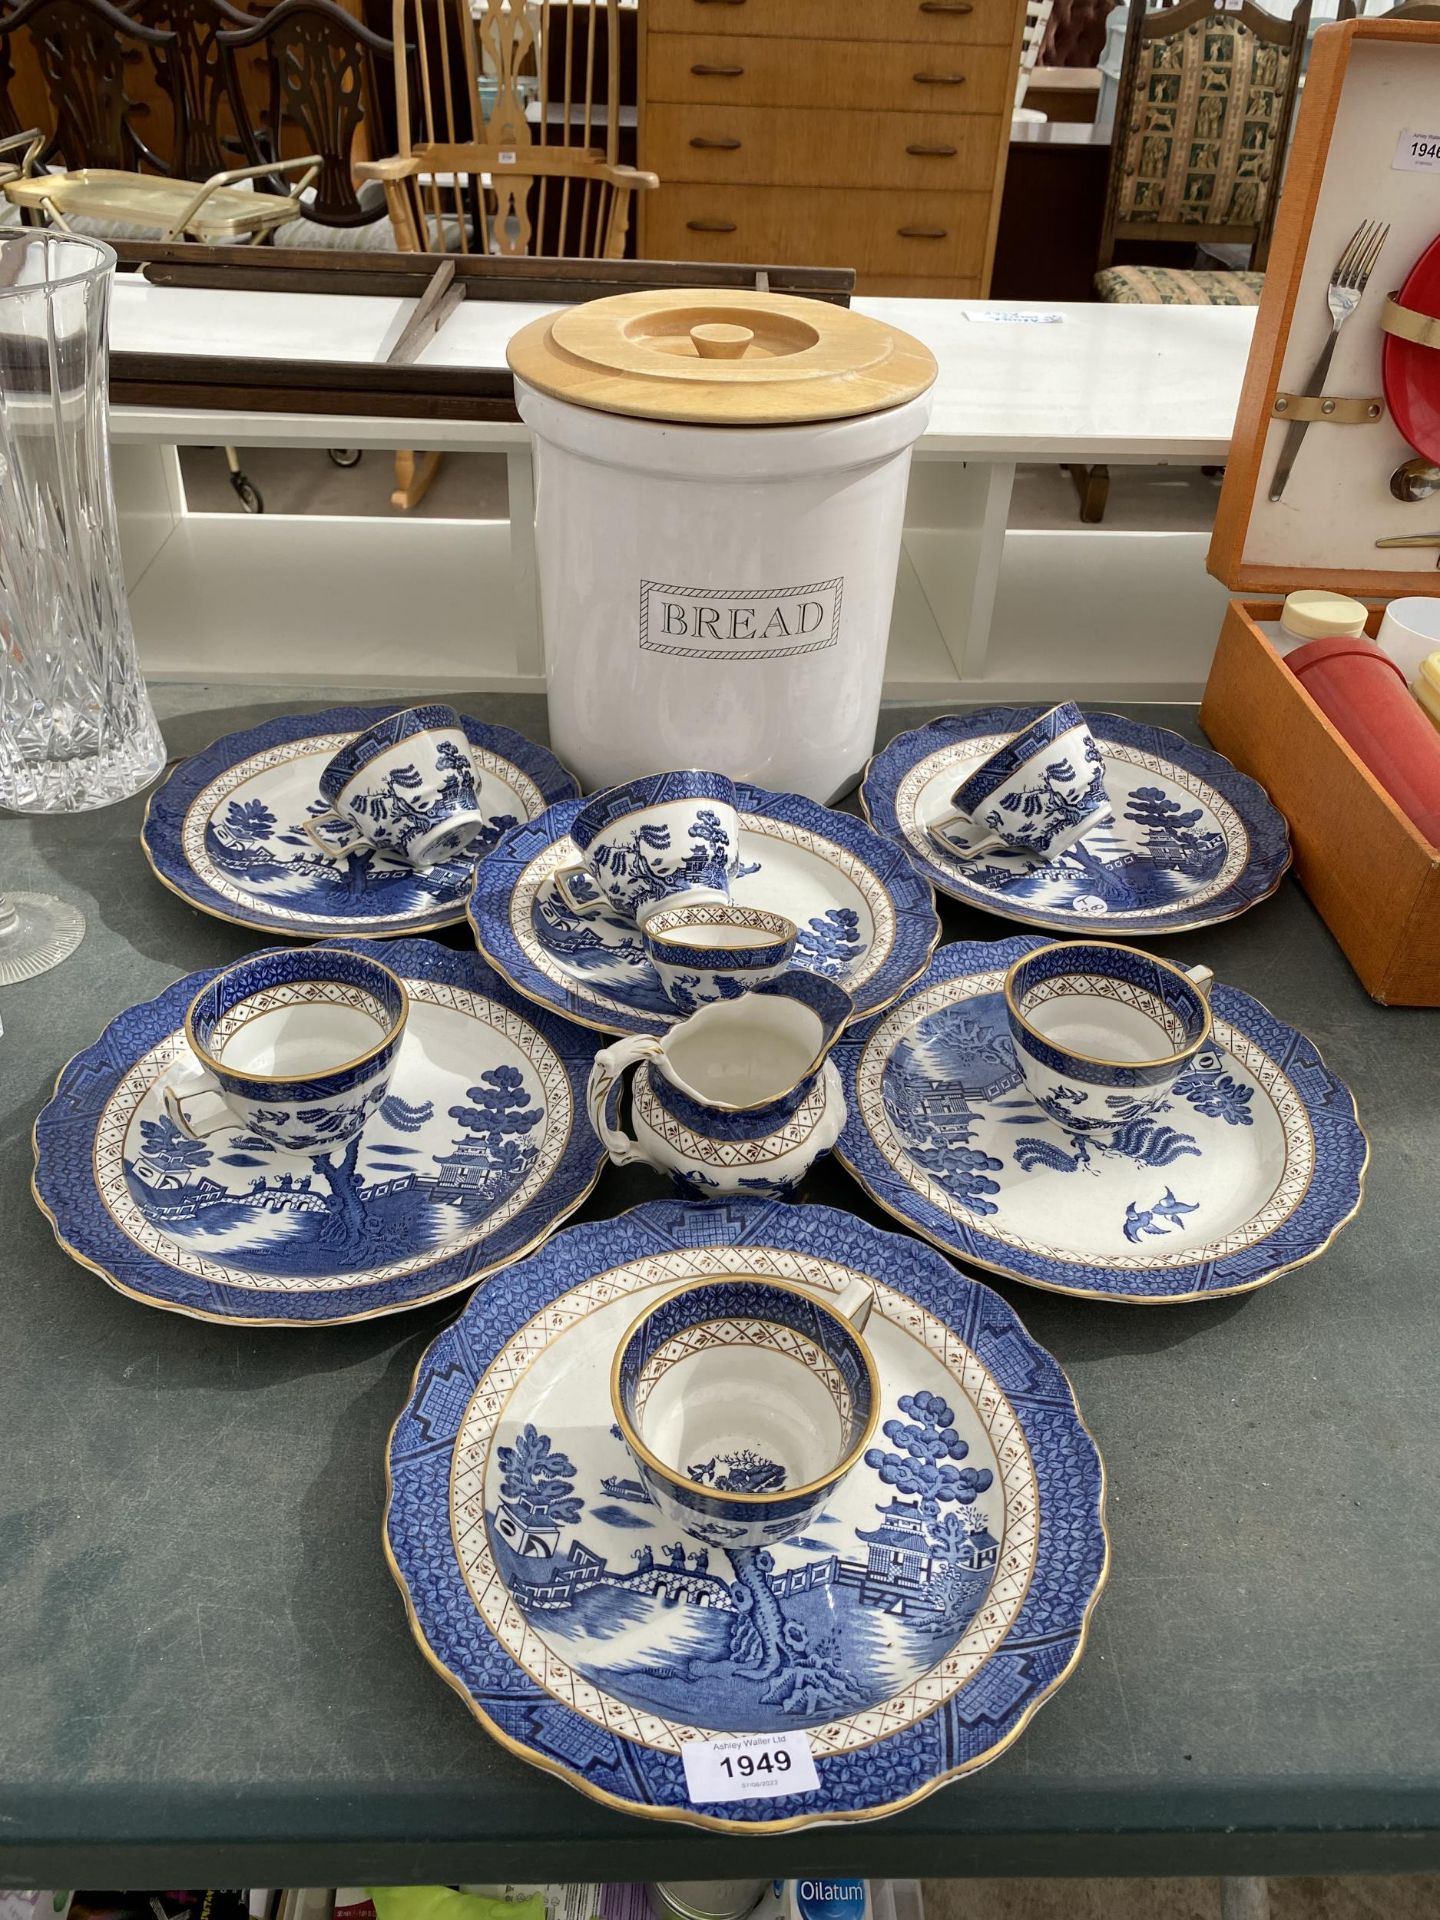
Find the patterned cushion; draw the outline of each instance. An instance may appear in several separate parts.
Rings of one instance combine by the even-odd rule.
[[[1128,124],[1123,129],[1116,222],[1123,228],[1145,223],[1259,225],[1279,159],[1277,140],[1294,49],[1263,41],[1233,14],[1217,12],[1202,24],[1142,37]],[[1145,22],[1164,23],[1163,11]]]
[[[1264,282],[1264,273],[1246,271],[1200,270],[1191,271],[1143,266],[1129,266],[1106,269],[1096,275],[1095,288],[1102,302],[1120,304],[1258,306]]]

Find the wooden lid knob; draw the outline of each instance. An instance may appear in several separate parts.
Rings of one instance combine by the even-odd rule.
[[[753,329],[740,325],[721,323],[703,323],[690,327],[689,336],[695,347],[697,355],[704,358],[739,359],[754,341],[755,335]]]

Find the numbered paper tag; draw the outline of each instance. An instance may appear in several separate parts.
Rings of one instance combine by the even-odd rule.
[[[515,165],[517,161],[517,150],[499,150],[497,157],[497,164],[504,165]]]
[[[820,1783],[808,1739],[802,1730],[762,1733],[708,1741],[691,1741],[681,1748],[690,1802],[745,1801],[818,1791]]]
[[[1063,323],[1065,317],[1061,312],[1052,311],[993,310],[989,311],[966,310],[964,316],[968,322],[979,324],[1020,325],[1046,325]]]
[[[1424,172],[1440,171],[1440,133],[1418,133],[1405,129],[1400,135],[1391,165],[1392,170]]]

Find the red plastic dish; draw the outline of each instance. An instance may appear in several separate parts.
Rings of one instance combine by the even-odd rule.
[[[1395,424],[1416,452],[1433,462],[1440,462],[1440,349],[1426,347],[1387,333],[1383,336],[1382,373],[1385,398]],[[1440,318],[1440,237],[1435,238],[1414,267],[1397,296],[1400,305]]]

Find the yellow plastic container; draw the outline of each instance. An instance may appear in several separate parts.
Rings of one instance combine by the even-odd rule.
[[[1423,661],[1411,690],[1422,709],[1436,726],[1440,729],[1440,650],[1431,654]]]

